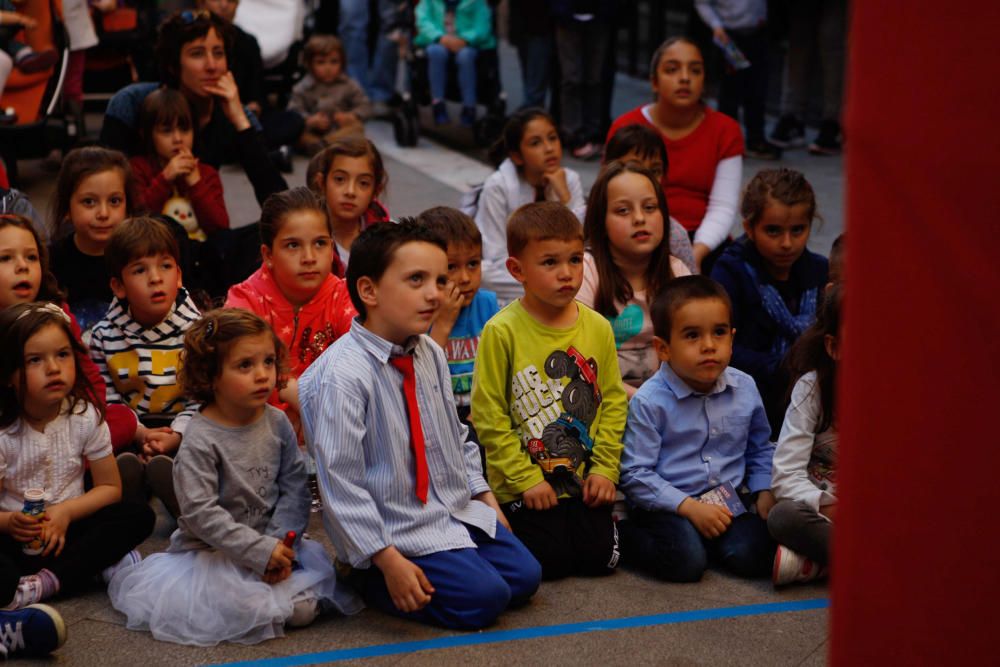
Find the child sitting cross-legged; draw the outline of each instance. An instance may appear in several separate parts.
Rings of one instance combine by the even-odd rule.
[[[524,289],[524,296],[505,307],[482,329],[472,389],[472,418],[485,449],[490,482],[515,532],[541,563],[545,579],[575,575],[611,574],[619,561],[618,537],[612,517],[627,408],[612,329],[606,318],[574,300],[583,281],[584,263],[583,229],[573,212],[559,203],[545,202],[524,205],[512,214],[507,229],[508,270]]]
[[[90,353],[105,381],[108,404],[126,404],[135,412],[143,426],[137,429],[136,442],[142,458],[126,451],[118,457],[125,498],[135,498],[144,470],[153,491],[175,517],[179,513],[171,476],[172,458],[180,445],[184,430],[197,406],[183,395],[177,379],[184,333],[199,316],[198,308],[182,285],[177,239],[164,223],[152,218],[138,217],[123,221],[111,235],[105,254],[112,277],[110,283],[115,296],[103,320],[94,327],[90,342]]]
[[[651,306],[655,349],[662,363],[658,372],[641,386],[630,402],[622,466],[622,487],[633,509],[628,520],[619,522],[626,561],[666,581],[698,582],[710,561],[717,562],[741,577],[769,576],[776,548],[765,521],[775,500],[770,490],[773,449],[763,404],[752,377],[729,366],[734,336],[730,301],[723,286],[703,276],[686,276],[670,281]],[[756,514],[749,511],[735,491],[744,484],[755,497]]]
[[[455,629],[478,629],[491,624],[509,605],[528,601],[540,582],[539,564],[509,531],[499,505],[482,475],[479,451],[459,421],[450,394],[451,383],[446,355],[425,333],[434,321],[448,279],[446,241],[420,224],[406,221],[369,227],[354,241],[347,271],[348,290],[359,314],[350,331],[328,348],[300,377],[298,387],[302,419],[317,468],[324,509],[323,522],[339,558],[354,568],[351,577],[370,606],[398,616]]]

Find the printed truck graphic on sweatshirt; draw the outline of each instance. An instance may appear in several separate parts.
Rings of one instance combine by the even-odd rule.
[[[513,411],[519,423],[518,428],[523,447],[540,467],[557,494],[579,495],[582,481],[577,471],[589,458],[594,445],[589,430],[602,400],[598,382],[598,365],[593,358],[586,359],[571,345],[566,351],[555,350],[544,361],[544,375],[532,364],[516,373],[512,381]]]

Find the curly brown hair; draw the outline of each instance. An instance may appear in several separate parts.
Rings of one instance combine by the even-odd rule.
[[[208,311],[188,329],[185,335],[179,371],[179,382],[185,395],[207,405],[215,402],[214,382],[220,375],[225,359],[237,339],[269,332],[275,345],[278,388],[284,388],[287,377],[287,350],[270,326],[256,314],[241,309],[227,308]]]

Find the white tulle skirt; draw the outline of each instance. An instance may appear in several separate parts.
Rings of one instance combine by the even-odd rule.
[[[319,601],[322,609],[352,614],[361,610],[363,604],[355,593],[337,581],[334,569],[323,547],[312,541],[303,539],[295,552],[299,565],[288,579],[274,585],[263,582],[258,574],[235,563],[221,552],[208,550],[155,554],[135,565],[121,570],[112,579],[108,591],[113,607],[127,616],[127,628],[134,630],[149,630],[157,640],[200,646],[213,646],[223,641],[251,644],[283,636],[285,621],[292,616],[294,597],[309,588]]]

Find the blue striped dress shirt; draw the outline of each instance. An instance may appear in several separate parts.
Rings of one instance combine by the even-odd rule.
[[[355,319],[348,334],[335,341],[298,380],[301,415],[311,452],[316,460],[318,479],[324,503],[323,522],[339,558],[357,568],[369,568],[371,557],[388,546],[395,546],[405,557],[416,557],[450,549],[476,548],[464,524],[470,524],[495,537],[497,517],[493,509],[471,497],[490,489],[483,477],[478,446],[468,439],[468,430],[457,418],[447,360],[442,350],[426,335],[410,338],[405,349],[374,334]],[[430,481],[427,504],[422,504],[415,494],[415,469],[401,373],[388,363],[391,356],[413,353],[417,390]]]

